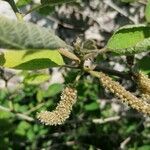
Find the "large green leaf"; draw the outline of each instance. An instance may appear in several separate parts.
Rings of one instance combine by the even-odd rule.
[[[120,55],[129,54],[133,54],[142,52],[150,50],[150,26],[140,25],[129,25],[121,28],[117,31],[114,34],[110,39],[107,44],[107,46],[108,50],[115,53]]]
[[[72,2],[77,0],[41,0],[41,4],[48,5],[55,5],[60,4]]]
[[[8,19],[8,18],[1,16],[0,17],[0,48],[17,49],[17,50],[22,49],[35,49],[33,50],[40,49],[49,49],[54,50],[52,49],[64,48],[68,47],[64,41],[63,41],[58,37],[50,30],[43,27],[40,27],[36,25],[35,24],[22,22]]]
[[[64,64],[62,57],[57,50],[40,50],[36,51],[32,50],[33,51],[23,50],[20,51],[16,50],[5,50],[1,53],[0,58],[0,66],[17,69],[28,70],[34,70],[47,68],[52,67],[57,67]]]

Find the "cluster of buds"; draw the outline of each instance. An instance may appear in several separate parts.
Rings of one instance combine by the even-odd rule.
[[[131,107],[134,109],[135,109],[140,112],[142,112],[142,113],[150,116],[150,104],[145,101],[142,101],[144,100],[138,98],[128,91],[122,86],[117,82],[112,80],[110,77],[101,72],[90,71],[92,72],[89,72],[93,75],[97,76],[100,80],[103,86],[107,88],[110,91],[116,95],[121,101],[126,103]]]
[[[56,108],[56,109],[51,112],[50,111],[46,111],[38,113],[38,114],[37,118],[43,123],[46,125],[59,125],[64,123],[67,118],[69,118],[69,116],[71,112],[72,108],[75,103],[77,99],[77,93],[76,89],[75,89],[71,87],[66,87],[63,91],[61,97],[61,99]]]

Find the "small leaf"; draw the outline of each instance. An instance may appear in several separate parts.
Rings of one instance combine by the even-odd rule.
[[[149,22],[150,24],[150,0],[148,0],[148,2],[145,9],[145,17],[148,23]]]
[[[33,50],[40,49],[49,49],[53,50],[61,48],[68,48],[68,45],[58,37],[50,30],[43,27],[40,27],[34,24],[30,23],[21,22],[13,20],[9,20],[8,18],[0,16],[0,48],[14,49],[18,50],[23,49],[29,49],[27,50],[35,49]]]
[[[24,83],[31,85],[37,85],[42,83],[48,80],[49,80],[50,76],[48,74],[40,73],[36,73],[32,74],[29,74],[26,78],[25,76]]]
[[[144,145],[139,147],[138,146],[137,150],[150,150],[150,145]]]
[[[150,56],[146,56],[142,58],[137,64],[138,70],[140,70],[146,74],[149,74],[150,72]]]
[[[72,2],[77,0],[41,0],[41,4],[48,5],[52,5],[50,6],[55,5],[66,3]]]
[[[30,3],[32,1],[30,0],[18,0],[16,5],[19,7],[25,6],[26,5]]]
[[[25,70],[34,70],[47,68],[52,67],[57,67],[63,65],[64,65],[63,59],[62,57],[57,50],[40,50],[36,51],[32,50],[33,51],[23,50],[20,51],[16,50],[5,50],[1,53],[0,58],[0,66],[11,68]]]
[[[84,106],[86,111],[94,111],[100,108],[99,107],[99,106],[97,102],[92,102],[94,103],[87,104]]]
[[[43,92],[43,96],[44,98],[48,97],[52,97],[61,92],[63,88],[63,85],[58,83],[56,83],[51,85],[50,85],[48,89],[47,90]]]
[[[10,112],[6,112],[2,110],[0,110],[0,119],[8,119],[13,116],[12,115]]]
[[[121,55],[125,55],[129,54],[129,55],[138,53],[150,50],[150,28],[149,26],[141,25],[129,25],[121,28],[117,31],[114,34],[110,39],[107,44],[107,46],[108,50],[115,53],[116,54]]]
[[[18,134],[23,136],[27,134],[25,133],[30,129],[31,125],[27,122],[25,121],[20,122],[19,124],[15,130],[15,134]]]
[[[46,6],[41,8],[37,11],[42,15],[48,15],[54,11],[55,9],[55,7],[53,6]]]
[[[43,100],[43,91],[39,90],[38,89],[36,96],[37,101],[40,102]]]

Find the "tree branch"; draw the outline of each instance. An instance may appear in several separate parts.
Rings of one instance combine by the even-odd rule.
[[[131,79],[131,77],[128,73],[124,72],[116,71],[118,70],[113,70],[109,68],[103,67],[99,65],[95,67],[97,68],[93,69],[96,71],[101,71],[110,75],[112,75],[119,76],[119,77],[127,79]]]
[[[16,116],[16,117],[20,118],[24,120],[30,121],[30,122],[34,121],[34,118],[31,117],[21,113],[16,113],[11,110],[8,108],[1,106],[0,105],[0,110],[7,112],[9,112]]]

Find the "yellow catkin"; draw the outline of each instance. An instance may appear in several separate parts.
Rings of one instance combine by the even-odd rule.
[[[141,99],[149,103],[150,103],[150,95],[148,94],[142,94],[141,97]]]
[[[140,72],[136,74],[136,79],[139,87],[142,93],[150,96],[150,78],[149,80],[148,76],[141,72]]]
[[[92,74],[100,78],[100,80],[104,87],[105,87],[113,93],[121,100],[126,103],[134,109],[136,109],[136,110],[145,114],[150,115],[150,104],[147,103],[138,98],[128,91],[122,86],[117,82],[112,80],[110,77],[101,72],[89,72]]]
[[[66,87],[63,91],[61,97],[61,99],[56,108],[56,109],[51,112],[50,111],[46,111],[38,113],[38,114],[37,118],[43,123],[46,125],[59,125],[64,123],[67,118],[69,118],[69,116],[71,112],[72,108],[76,101],[77,97],[77,93],[76,89],[75,89],[71,87]]]

